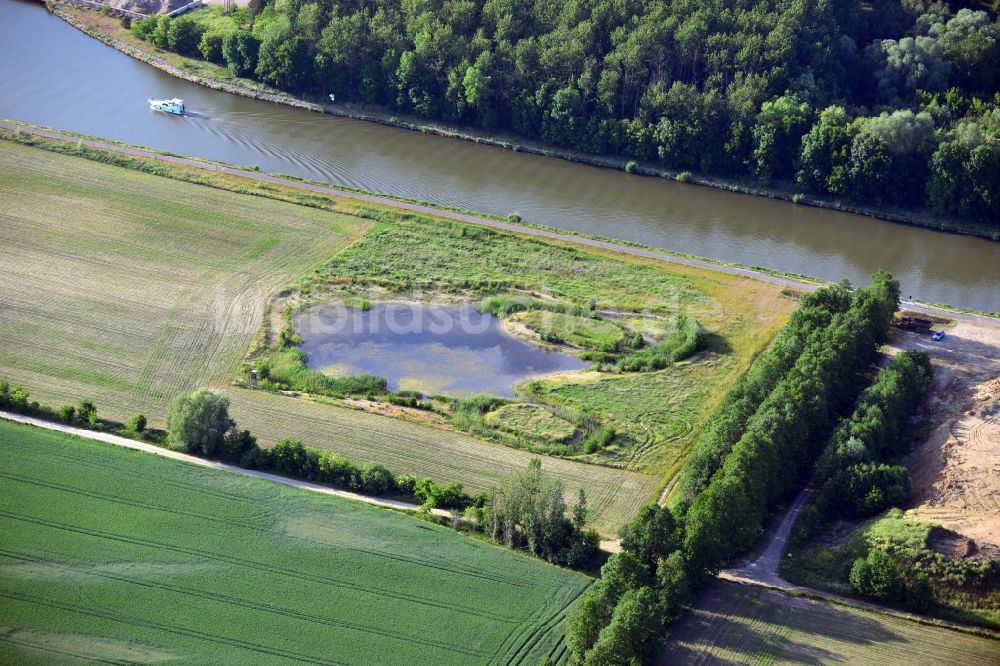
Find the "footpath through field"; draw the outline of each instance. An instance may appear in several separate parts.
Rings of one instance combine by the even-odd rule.
[[[736,266],[732,266],[616,242],[544,229],[435,207],[378,195],[358,192],[320,185],[188,157],[161,154],[152,150],[128,147],[96,140],[85,139],[55,130],[51,130],[0,119],[0,127],[50,139],[79,143],[88,147],[246,178],[369,203],[388,206],[420,214],[436,216],[493,228],[503,231],[601,249],[740,276],[806,291],[816,290],[821,285]],[[995,319],[975,314],[957,312],[911,302],[903,302],[906,309],[918,312],[942,314],[953,319],[996,323]]]

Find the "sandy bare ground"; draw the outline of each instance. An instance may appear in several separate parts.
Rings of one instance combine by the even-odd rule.
[[[917,443],[905,461],[912,474],[913,489],[907,517],[939,523],[973,540],[980,549],[1000,553],[1000,325],[959,320],[941,342],[933,342],[929,336],[894,330],[889,352],[904,349],[922,349],[930,352],[935,371],[934,392],[923,409],[932,429],[925,442]]]

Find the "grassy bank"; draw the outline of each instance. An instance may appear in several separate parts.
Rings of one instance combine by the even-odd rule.
[[[1,421],[0,521],[5,538],[0,560],[0,594],[4,599],[5,630],[0,645],[0,662],[40,663],[62,654],[85,660],[126,659],[137,662],[205,663],[307,660],[316,663],[488,663],[522,659],[530,663],[561,655],[561,618],[587,584],[587,578],[457,534],[451,530],[391,512]]]

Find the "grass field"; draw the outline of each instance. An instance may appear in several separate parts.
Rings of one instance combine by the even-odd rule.
[[[562,621],[567,609],[587,585],[588,578],[405,515],[0,420],[0,608],[0,663],[39,664],[88,661],[179,663],[454,664],[536,664],[547,656],[562,657]]]
[[[791,597],[779,592],[717,580],[704,591],[692,612],[686,615],[672,633],[672,639],[658,663],[664,666],[678,666],[728,664],[878,664],[882,666],[905,666],[939,664],[954,666],[990,666],[1000,661],[1000,641],[994,639],[803,598]]]

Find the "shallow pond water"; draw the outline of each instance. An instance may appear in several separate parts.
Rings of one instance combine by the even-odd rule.
[[[333,305],[301,314],[295,320],[295,328],[303,337],[302,350],[307,354],[309,367],[333,374],[353,374],[366,373],[386,377],[391,390],[406,389],[431,394],[463,396],[479,393],[513,397],[515,384],[540,376],[583,369],[590,364],[569,354],[546,350],[520,340],[503,330],[498,319],[489,314],[482,314],[473,306],[446,306],[386,303],[373,305],[369,311]]]

